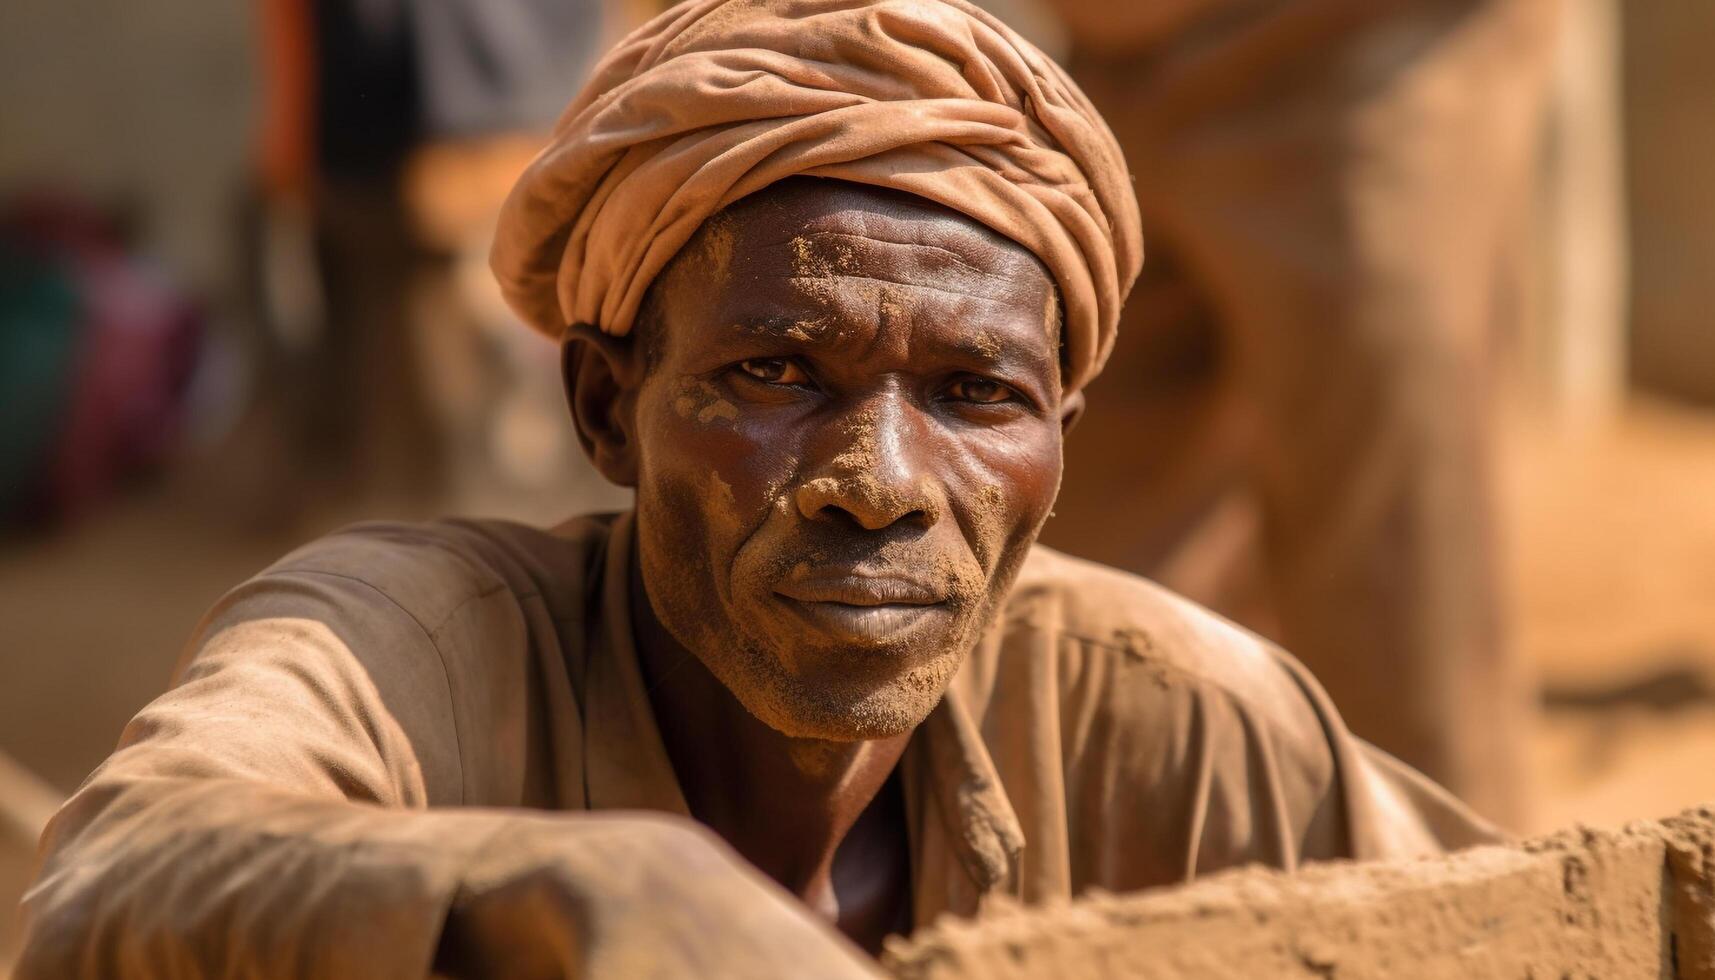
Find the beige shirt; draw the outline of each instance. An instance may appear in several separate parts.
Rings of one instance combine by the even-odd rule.
[[[19,977],[203,975],[422,977],[449,943],[517,973],[753,976],[785,962],[831,976],[849,949],[783,891],[687,826],[635,812],[688,815],[641,680],[628,616],[631,516],[581,518],[550,532],[497,521],[362,525],[307,545],[227,595],[200,625],[175,687],[136,716],[118,749],[56,817],[44,838],[40,879],[26,901],[30,929]],[[1136,890],[1254,861],[1288,869],[1310,859],[1412,855],[1488,841],[1494,833],[1431,783],[1350,735],[1311,678],[1272,646],[1145,581],[1037,547],[1001,613],[902,759],[916,921],[977,913],[1000,896],[1034,903],[1099,888]]]

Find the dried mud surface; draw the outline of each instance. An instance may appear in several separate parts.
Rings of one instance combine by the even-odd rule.
[[[1040,910],[1008,910],[980,922],[944,921],[888,948],[884,964],[895,977],[913,980],[1063,976],[1184,980],[1235,976],[1464,978],[1469,977],[1656,977],[1715,978],[1715,897],[1708,872],[1715,867],[1715,808],[1702,808],[1662,822],[1639,822],[1614,833],[1579,828],[1514,846],[1477,848],[1448,857],[1395,863],[1319,865],[1294,875],[1264,870],[1236,870],[1185,886],[1120,897],[1103,894]]]

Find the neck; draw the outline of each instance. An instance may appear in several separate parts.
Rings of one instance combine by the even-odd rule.
[[[900,808],[897,791],[883,793],[909,739],[909,733],[881,740],[841,742],[789,737],[757,720],[707,668],[662,626],[651,607],[634,560],[631,600],[640,665],[665,746],[692,815],[713,829],[750,862],[811,905],[833,914],[834,859],[862,820],[887,820]]]

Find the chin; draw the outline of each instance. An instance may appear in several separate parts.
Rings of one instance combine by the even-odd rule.
[[[775,657],[764,654],[767,663],[708,665],[755,718],[789,737],[833,741],[860,741],[893,737],[913,731],[938,704],[950,680],[965,658],[957,646],[925,662],[886,676],[858,679],[837,674],[813,680],[789,673]]]

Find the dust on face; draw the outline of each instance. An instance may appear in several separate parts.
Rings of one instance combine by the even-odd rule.
[[[1053,502],[1061,465],[1060,397],[1052,281],[1031,253],[950,210],[893,192],[806,179],[786,182],[739,202],[707,225],[654,285],[665,329],[663,356],[643,384],[637,401],[639,553],[647,594],[658,619],[758,718],[789,736],[835,740],[875,738],[907,732],[926,716],[993,616]]]

